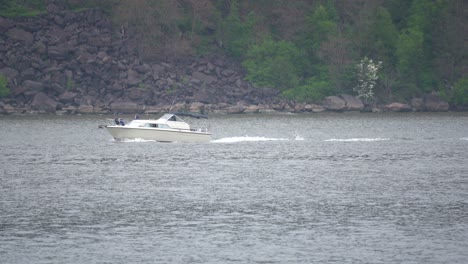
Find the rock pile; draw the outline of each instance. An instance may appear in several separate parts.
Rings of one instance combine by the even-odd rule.
[[[270,103],[279,93],[272,89],[254,89],[250,83],[243,80],[243,72],[240,66],[222,57],[196,59],[188,59],[171,63],[161,62],[149,64],[140,60],[128,40],[128,36],[113,31],[111,24],[100,10],[89,10],[81,12],[64,12],[56,7],[48,9],[55,12],[32,18],[9,19],[0,17],[0,73],[7,78],[12,97],[3,101],[1,108],[3,112],[54,112],[58,111],[74,113],[109,113],[119,111],[133,112],[166,110],[173,102],[184,102],[178,106],[195,110],[227,108],[240,102],[246,106],[254,104]]]

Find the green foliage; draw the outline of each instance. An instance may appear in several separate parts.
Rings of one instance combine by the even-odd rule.
[[[452,97],[451,102],[457,105],[468,105],[468,77],[464,77],[456,82],[454,86],[454,92]]]
[[[332,95],[336,93],[336,90],[332,88],[332,87],[328,81],[320,79],[313,77],[306,80],[305,84],[299,86],[293,89],[286,90],[281,94],[285,97],[289,99],[295,100],[299,102],[317,102],[321,101],[324,97]]]
[[[399,38],[396,52],[398,60],[398,68],[400,72],[406,76],[408,81],[411,81],[415,83],[417,76],[419,72],[421,61],[423,57],[423,48],[424,40],[422,31],[413,28],[411,28],[401,33]]]
[[[220,35],[220,38],[223,43],[228,54],[237,59],[241,59],[243,56],[249,45],[252,41],[253,16],[249,16],[246,22],[242,22],[239,15],[239,11],[237,1],[233,1],[231,4],[229,14],[225,20],[221,22],[219,31]]]
[[[6,97],[10,95],[10,91],[8,87],[7,88],[7,83],[8,83],[7,79],[4,75],[0,74],[0,97]]]
[[[331,15],[328,11],[324,6],[320,5],[314,12],[312,16],[309,19],[309,24],[313,26],[312,38],[316,44],[318,44],[323,41],[327,39],[328,35],[329,34],[334,31],[336,27],[336,23]]]
[[[243,64],[248,73],[246,79],[251,81],[258,86],[279,88],[277,89],[284,90],[294,88],[298,85],[302,75],[302,71],[305,67],[306,63],[305,57],[301,51],[291,42],[281,41],[277,42],[270,39],[267,39],[260,44],[251,46],[247,53],[246,59]]]
[[[335,33],[337,27],[336,18],[336,14],[333,6],[329,0],[329,4],[327,7],[320,5],[316,8],[310,16],[308,16],[306,22],[308,31],[306,29],[304,44],[306,49],[310,55],[316,55],[317,52],[322,43],[326,41],[330,35]]]
[[[73,79],[68,77],[67,80],[66,85],[66,89],[69,90],[73,90],[75,85],[74,81],[73,80]]]
[[[98,8],[102,10],[107,13],[111,13],[113,7],[118,4],[120,0],[101,0],[97,1],[93,0],[66,0],[64,1],[68,8],[72,10],[80,10],[94,8]]]
[[[372,26],[370,38],[373,51],[375,57],[380,59],[386,61],[389,65],[395,62],[394,54],[395,54],[399,33],[396,27],[393,23],[390,13],[384,7],[380,7],[377,9],[375,21]]]
[[[24,0],[20,1],[12,0],[0,0],[0,16],[11,17],[26,17],[35,16],[44,12],[45,12],[45,0]]]

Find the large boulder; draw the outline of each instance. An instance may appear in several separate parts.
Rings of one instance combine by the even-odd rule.
[[[3,17],[0,17],[0,28],[6,29],[10,28],[14,26],[14,23],[8,19]]]
[[[77,109],[76,111],[79,113],[84,114],[90,114],[95,113],[94,107],[91,105],[80,105]]]
[[[15,69],[9,67],[5,67],[5,68],[0,69],[0,74],[5,76],[8,80],[11,80],[15,78],[19,75],[19,72]]]
[[[346,110],[346,101],[341,98],[337,96],[327,96],[329,97],[325,97],[322,103],[322,106],[327,109],[329,110],[336,111],[341,111]]]
[[[200,102],[194,102],[189,105],[189,111],[191,112],[200,113],[204,113],[205,109],[205,104],[204,104]]]
[[[47,87],[46,86],[44,83],[30,80],[25,80],[22,84],[24,88],[28,91],[36,91],[38,92],[43,90]]]
[[[2,113],[7,114],[13,114],[17,112],[17,109],[9,104],[7,104],[3,106],[2,109],[3,109]]]
[[[77,97],[77,93],[66,91],[65,92],[61,94],[58,98],[61,102],[65,103],[69,103],[73,102],[76,97]]]
[[[397,102],[393,102],[393,103],[388,104],[385,106],[385,110],[387,111],[396,112],[407,112],[412,111],[411,107],[407,104]]]
[[[16,27],[9,30],[7,34],[9,38],[13,40],[18,41],[24,42],[30,44],[34,41],[34,37],[32,33],[29,32],[19,28]]]
[[[230,114],[239,114],[244,113],[247,108],[246,106],[240,104],[236,104],[238,105],[231,106],[227,108],[227,113]]]
[[[47,52],[48,52],[48,56],[54,59],[63,60],[70,58],[74,52],[74,50],[72,47],[62,46],[49,46]]]
[[[424,104],[427,112],[428,111],[432,111],[436,112],[441,111],[448,111],[449,109],[449,104],[439,96],[434,94],[429,94],[424,97]]]
[[[342,94],[338,96],[343,99],[345,101],[346,109],[347,110],[356,111],[360,111],[364,109],[364,103],[359,99],[353,96],[346,94]]]
[[[326,110],[323,106],[315,104],[306,104],[304,107],[304,111],[309,112],[317,113],[322,112],[324,112]]]
[[[57,107],[58,103],[49,97],[45,94],[41,92],[40,92],[35,95],[31,104],[31,107],[34,109],[46,112],[51,113],[55,112]]]
[[[412,100],[411,98],[410,104],[413,110],[414,111],[418,112],[420,111],[424,111],[425,109],[425,107],[424,102],[422,98],[413,98]]]
[[[194,72],[193,74],[192,72],[192,77],[195,79],[199,80],[204,83],[207,84],[213,83],[217,81],[217,78],[200,72]]]

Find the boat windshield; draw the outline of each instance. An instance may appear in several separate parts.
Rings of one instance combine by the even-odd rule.
[[[184,120],[177,116],[173,114],[164,114],[160,119],[162,120],[171,121],[184,122]]]

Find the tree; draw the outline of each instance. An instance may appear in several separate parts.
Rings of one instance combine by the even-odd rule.
[[[382,66],[382,62],[374,63],[373,60],[365,57],[356,65],[357,72],[356,70],[357,86],[353,88],[353,91],[357,92],[357,97],[362,98],[365,102],[369,102],[373,100],[374,96],[374,92],[373,90],[377,80],[378,80],[378,71]]]
[[[397,48],[396,52],[398,60],[398,69],[402,74],[407,81],[411,81],[412,83],[416,83],[421,66],[421,62],[423,58],[423,50],[424,38],[423,34],[420,30],[413,28],[409,28],[400,34],[398,41]]]
[[[258,86],[262,86],[273,87],[281,90],[285,90],[295,88],[299,83],[302,76],[302,72],[305,67],[306,62],[304,54],[291,42],[281,41],[276,42],[271,39],[266,39],[260,44],[254,45],[250,47],[247,53],[246,58],[243,64],[248,73],[246,79],[251,81]]]
[[[220,39],[224,46],[228,54],[238,59],[242,58],[249,45],[252,40],[252,31],[253,17],[250,16],[244,24],[239,17],[239,11],[237,1],[233,1],[231,4],[228,16],[221,24],[219,29]]]
[[[369,37],[371,45],[373,56],[386,61],[386,64],[391,64],[392,66],[396,63],[394,54],[396,49],[399,33],[396,27],[393,23],[390,13],[383,7],[378,7],[376,13],[375,19],[370,32],[371,33]]]

